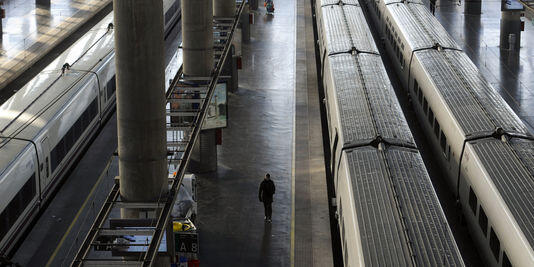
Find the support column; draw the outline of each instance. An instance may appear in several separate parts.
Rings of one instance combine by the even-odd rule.
[[[213,16],[216,17],[234,17],[236,12],[236,1],[234,0],[213,0]]]
[[[51,0],[35,0],[36,5],[49,6],[51,5]]]
[[[250,10],[254,10],[254,11],[258,10],[259,2],[259,0],[249,0]]]
[[[132,201],[147,202],[156,200],[166,195],[168,187],[167,178],[166,143],[164,77],[163,11],[162,0],[139,0],[133,1],[113,0],[115,28],[115,53],[117,89],[116,93],[117,99],[118,144],[119,158],[120,194],[123,201]],[[137,218],[139,213],[134,210],[121,210],[122,218]]]
[[[481,0],[465,0],[464,5],[464,14],[471,15],[480,15],[481,13]]]
[[[519,51],[520,47],[521,31],[521,11],[504,11],[500,13],[502,13],[500,30],[500,50],[510,50]]]
[[[244,3],[245,5],[242,12],[240,20],[242,37],[242,42],[248,43],[250,40],[250,21],[249,14],[250,12],[248,3]]]
[[[217,153],[216,136],[216,132],[215,128],[210,130],[203,130],[200,134],[199,139],[197,143],[194,147],[191,156],[189,166],[189,171],[196,173],[212,172],[217,170]]]
[[[214,66],[213,43],[213,13],[212,0],[182,0],[181,4],[182,20],[182,35],[183,57],[183,71],[185,76],[210,76]]]
[[[182,12],[183,71],[185,76],[211,76],[214,68],[214,62],[213,47],[214,43],[213,36],[213,0],[182,0],[181,4]],[[217,148],[215,140],[215,130],[201,131],[197,144],[193,149],[189,165],[189,171],[197,173],[216,171],[217,167]]]
[[[0,42],[3,38],[3,28],[2,23],[3,25],[3,20],[5,17],[5,9],[3,7],[3,1],[0,1]]]

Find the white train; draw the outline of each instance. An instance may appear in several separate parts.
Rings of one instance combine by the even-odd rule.
[[[463,261],[438,200],[423,162],[401,109],[358,1],[323,0],[316,2],[316,15],[323,81],[332,157],[330,166],[334,179],[338,218],[343,255],[344,266],[464,266]]]
[[[473,63],[435,18],[430,13],[420,0],[401,1],[393,0],[366,0],[367,7],[381,35],[397,72],[412,99],[413,106],[432,146],[436,158],[440,163],[450,186],[460,205],[472,236],[482,257],[489,266],[534,266],[534,138],[525,125],[484,77]]]
[[[107,26],[113,22],[113,14],[109,14],[78,41],[65,51],[39,74],[0,106],[0,257],[9,255],[25,230],[29,225],[74,162],[96,133],[104,119],[112,112],[115,102],[115,80],[114,37],[113,28]],[[179,0],[165,0],[164,4],[166,30],[180,17]]]

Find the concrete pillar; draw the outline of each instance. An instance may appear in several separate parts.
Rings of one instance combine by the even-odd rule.
[[[259,0],[249,0],[250,10],[258,10],[259,2]]]
[[[481,0],[465,0],[464,5],[464,14],[473,15],[480,15],[481,13]]]
[[[500,49],[505,50],[510,50],[519,51],[520,47],[521,31],[521,11],[504,11],[500,13],[502,13],[500,29]]]
[[[214,47],[213,32],[213,0],[182,0],[182,23],[183,69],[185,76],[211,76],[214,66],[213,45]],[[215,171],[217,167],[217,149],[214,130],[209,130],[201,132],[197,143],[193,149],[189,165],[189,171],[194,172],[206,172]]]
[[[197,143],[194,147],[191,156],[189,166],[188,170],[194,173],[199,173],[212,172],[217,170],[217,153],[216,136],[216,132],[215,128],[210,130],[203,130],[200,135]]]
[[[51,5],[51,0],[35,0],[36,5],[49,6]]]
[[[5,17],[5,13],[6,13],[4,8],[3,7],[3,1],[0,1],[0,41],[2,40],[3,36],[3,28],[2,23],[3,25],[3,20]]]
[[[231,78],[227,80],[227,90],[230,92],[236,92],[238,88],[238,78],[237,61],[237,57],[235,54],[235,45],[231,44],[229,52],[222,70],[221,75],[228,76]]]
[[[234,0],[213,0],[213,16],[216,17],[234,17],[236,12],[236,1]]]
[[[240,20],[242,37],[242,42],[244,42],[246,43],[250,41],[250,20],[249,15],[250,11],[248,2],[247,4],[246,2],[242,12]]]
[[[213,43],[213,17],[212,0],[182,0],[181,4],[182,20],[182,35],[183,57],[183,71],[185,76],[210,76],[214,66]]]
[[[118,143],[119,159],[120,191],[121,198],[126,201],[154,201],[165,195],[167,191],[167,176],[166,145],[164,77],[164,45],[162,0],[138,0],[134,1],[114,0],[113,4],[115,33],[115,59],[116,63]],[[126,218],[132,218],[137,217],[135,212],[131,210],[123,210],[122,215]]]

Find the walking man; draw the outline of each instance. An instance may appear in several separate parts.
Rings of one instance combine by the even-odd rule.
[[[264,180],[261,182],[259,190],[259,198],[260,202],[263,202],[265,211],[265,221],[270,222],[271,222],[272,214],[272,208],[273,196],[275,192],[275,187],[274,183],[270,178],[270,174],[266,173]]]

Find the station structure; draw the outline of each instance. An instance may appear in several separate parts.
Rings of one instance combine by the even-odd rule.
[[[113,35],[115,71],[116,104],[109,118],[102,120],[101,126],[58,183],[51,198],[39,202],[37,212],[14,244],[0,254],[0,266],[185,266],[180,264],[215,266],[342,266],[347,256],[343,254],[345,227],[340,227],[332,171],[328,122],[326,116],[321,60],[317,37],[316,10],[318,0],[274,0],[275,12],[270,12],[257,0],[139,0],[135,1],[113,0],[4,0],[0,5],[0,117],[9,118],[2,105],[11,99],[38,74],[52,71],[46,66],[69,56],[63,54],[73,47],[83,47],[79,40],[93,42],[104,26]],[[534,125],[534,34],[534,0],[502,1],[469,0],[457,2],[422,1],[531,131]],[[455,201],[440,182],[432,178],[438,196],[465,263],[472,266],[483,262],[459,217]],[[263,204],[258,201],[258,187],[268,172],[276,185],[272,223],[264,220]],[[431,177],[441,175],[431,153],[421,151]],[[174,215],[185,199],[193,203],[186,219]],[[419,146],[430,146],[420,128],[411,128]],[[362,5],[369,1],[323,1],[326,5]],[[172,25],[166,25],[169,15],[161,10],[172,10],[177,14]],[[399,80],[391,78],[398,95],[402,89]],[[398,97],[402,106],[408,106],[411,99]],[[416,121],[415,114],[406,111],[407,121]],[[378,46],[386,39],[375,36]],[[382,55],[387,67],[390,60]]]

